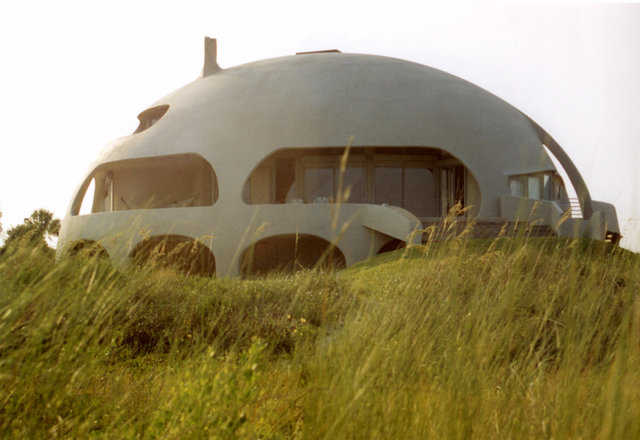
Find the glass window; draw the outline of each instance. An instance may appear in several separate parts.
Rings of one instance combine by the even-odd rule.
[[[436,194],[436,182],[432,170],[425,168],[405,168],[404,177],[404,195],[405,193],[404,208],[405,208],[419,217],[435,217],[439,215]]]
[[[543,199],[548,200],[553,200],[552,195],[552,187],[550,175],[545,173],[543,176]]]
[[[375,204],[386,204],[396,206],[402,206],[402,169],[400,166],[394,167],[391,166],[387,167],[375,167]]]
[[[334,195],[334,171],[333,167],[309,167],[304,169],[304,189],[305,201],[308,203],[315,203],[328,202],[332,200]]]
[[[342,189],[343,193],[350,187],[350,194],[348,200],[351,203],[367,203],[366,178],[366,169],[363,167],[356,167],[348,166],[345,170],[343,177],[343,185]],[[338,168],[337,172],[339,172]]]
[[[112,211],[114,204],[114,191],[113,172],[107,172],[103,180],[103,184],[101,193],[102,195],[101,205],[96,206],[94,201],[94,211]],[[98,191],[95,192],[98,194]]]
[[[445,168],[440,170],[440,181],[441,211],[442,215],[448,215],[449,211],[457,204],[462,208],[464,208],[465,202],[465,172],[463,167],[458,166],[450,168]]]
[[[94,213],[108,211],[185,207],[198,206],[208,206],[214,203],[218,194],[215,174],[211,166],[201,157],[195,154],[185,154],[168,156],[125,160],[102,165],[93,173],[94,194],[90,194],[90,212]],[[77,215],[82,209],[83,200],[76,200],[71,215]]]
[[[167,160],[157,159],[151,159],[142,161],[129,161],[118,168],[114,168],[113,177],[116,187],[115,210],[149,209],[200,206],[211,205],[211,175],[198,162],[184,159]]]
[[[562,200],[566,197],[564,196],[565,192],[564,185],[561,178],[558,176],[553,176],[552,179],[552,192],[551,194],[552,200]]]
[[[511,195],[520,197],[524,197],[524,185],[522,179],[518,177],[511,177],[510,180]]]
[[[542,189],[541,180],[542,180],[540,176],[528,176],[528,198],[531,199],[540,200],[542,197]]]
[[[412,212],[419,217],[438,217],[456,203],[465,204],[466,170],[452,158],[446,158],[446,165],[437,161],[445,156],[430,149],[417,150],[377,147],[357,148],[349,156],[344,175],[340,177],[340,166],[343,150],[331,147],[325,148],[283,149],[264,159],[263,164],[269,163],[272,168],[271,191],[265,191],[269,184],[267,177],[258,187],[265,189],[264,197],[252,192],[247,188],[243,195],[247,203],[255,203],[270,194],[270,203],[309,203],[336,202],[338,186],[342,182],[341,192],[349,189],[349,196],[345,203],[371,203],[402,207]],[[520,176],[523,186],[520,192],[526,195],[527,188],[526,177]],[[245,186],[253,182],[257,184],[257,177],[250,175]]]
[[[302,202],[302,201],[298,196],[298,191],[295,182],[294,182],[285,196],[284,202],[287,203],[293,203]]]

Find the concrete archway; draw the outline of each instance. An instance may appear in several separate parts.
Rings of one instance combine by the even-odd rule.
[[[162,268],[171,268],[189,275],[212,276],[216,274],[215,257],[208,247],[192,238],[179,235],[163,235],[147,238],[139,243],[130,254],[131,261],[139,265],[149,265]]]
[[[109,257],[109,255],[105,248],[99,243],[94,240],[84,239],[80,239],[82,240],[77,240],[69,244],[69,246],[65,247],[64,251],[67,255],[72,256],[82,255],[90,257],[107,258]]]
[[[396,250],[405,248],[406,246],[406,242],[396,239],[391,239],[381,246],[377,253],[377,255],[384,254],[382,253],[392,252]]]
[[[283,234],[264,238],[249,246],[242,254],[240,260],[240,271],[243,276],[258,275],[276,271],[291,272],[301,269],[312,268],[318,266],[329,268],[342,268],[346,266],[346,259],[341,250],[326,240],[317,236],[308,234]]]

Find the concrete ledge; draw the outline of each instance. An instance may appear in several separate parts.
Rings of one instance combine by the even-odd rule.
[[[515,221],[499,218],[469,219],[462,217],[446,223],[442,222],[433,222],[425,224],[425,228],[435,227],[433,234],[434,239],[439,240],[457,236],[461,234],[468,228],[470,237],[475,238],[493,238],[500,235],[509,236],[513,236],[520,233],[524,233],[529,236],[540,237],[557,236],[556,232],[552,229],[549,225]],[[423,242],[429,239],[430,233],[426,231],[423,235]]]

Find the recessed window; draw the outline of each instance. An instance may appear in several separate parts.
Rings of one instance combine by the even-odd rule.
[[[165,115],[169,108],[169,105],[162,105],[150,108],[144,111],[138,115],[139,125],[133,134],[139,133],[151,127],[160,119]]]
[[[348,166],[344,172],[342,186],[344,188],[349,188],[349,194],[348,201],[352,203],[367,203],[367,181],[366,168],[363,166],[353,165],[355,166]],[[339,169],[337,171],[339,174]]]
[[[384,204],[396,206],[402,206],[402,168],[400,164],[379,164],[374,169],[374,180],[375,184],[374,188],[375,192],[375,204]]]
[[[553,172],[546,172],[542,173],[538,173],[515,175],[509,177],[509,182],[510,192],[512,196],[523,197],[536,200],[563,200],[565,196],[564,186],[561,178]]]
[[[435,217],[439,215],[438,203],[436,189],[437,187],[433,171],[428,168],[415,166],[417,167],[406,167],[404,171],[404,201],[403,206],[418,217]]]
[[[511,194],[511,195],[519,197],[524,197],[525,195],[523,179],[513,177],[509,179]]]
[[[216,175],[211,166],[205,159],[196,154],[181,154],[177,155],[124,160],[101,165],[92,174],[79,193],[71,215],[82,215],[92,213],[141,209],[176,208],[185,207],[210,206],[217,200],[218,192]]]
[[[371,203],[402,207],[424,219],[445,215],[456,203],[465,204],[465,191],[468,181],[474,182],[461,163],[444,151],[433,148],[409,148],[355,147],[351,149],[345,168],[341,171],[343,148],[328,148],[283,149],[266,158],[256,167],[247,180],[243,189],[243,200],[249,204],[296,203],[333,203],[339,199],[346,203]]]
[[[334,195],[334,168],[328,167],[311,166],[304,169],[304,180],[305,184],[304,199],[309,203],[328,202],[333,201]]]
[[[528,182],[528,197],[532,199],[539,200],[542,198],[542,176],[528,176],[527,180]]]

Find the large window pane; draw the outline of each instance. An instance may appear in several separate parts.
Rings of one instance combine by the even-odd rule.
[[[402,206],[402,168],[398,166],[399,167],[375,167],[375,203],[382,204],[382,203],[395,206]]]
[[[552,181],[552,188],[551,199],[554,200],[560,200],[564,199],[564,186],[562,181],[560,177],[556,176],[553,176]]]
[[[552,196],[553,192],[551,177],[549,174],[544,174],[543,177],[543,199],[548,200],[553,200]]]
[[[334,190],[334,182],[333,167],[310,167],[304,169],[304,182],[305,202],[310,203],[327,202],[333,200]]]
[[[512,177],[509,182],[510,182],[511,195],[521,197],[525,196],[524,195],[524,185],[522,179],[518,177]]]
[[[211,176],[198,160],[194,160],[190,158],[152,159],[138,161],[132,160],[114,169],[114,179],[116,190],[115,210],[146,209],[198,206],[211,205]]]
[[[200,206],[212,205],[217,198],[217,184],[213,169],[203,158],[194,154],[185,154],[150,158],[130,159],[102,165],[94,172],[93,183],[95,190],[95,198],[92,194],[91,213],[116,210],[147,209]],[[75,200],[72,215],[77,215],[81,208],[82,200]]]
[[[343,177],[343,185],[342,189],[343,193],[350,187],[350,195],[347,202],[354,203],[363,203],[367,202],[366,189],[366,169],[363,167],[352,167],[348,166],[345,170]]]
[[[541,200],[542,190],[541,180],[540,176],[528,176],[528,198],[537,200]]]
[[[437,206],[436,187],[435,179],[431,170],[426,168],[405,168],[404,187],[405,200],[404,207],[418,217],[435,217],[439,215],[439,211]]]

